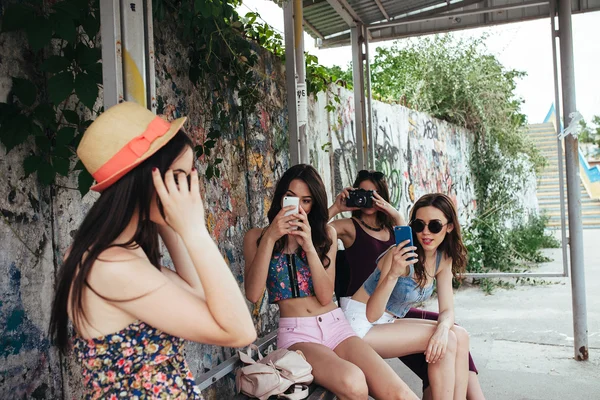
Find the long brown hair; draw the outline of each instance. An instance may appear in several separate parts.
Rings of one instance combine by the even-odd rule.
[[[374,184],[378,193],[386,202],[390,201],[389,187],[383,173],[371,170],[366,174],[361,174],[362,171],[358,174],[353,184],[353,188],[359,188],[361,183],[368,180]],[[376,218],[378,226],[385,226],[388,230],[393,230],[394,222],[392,218],[387,214],[381,211],[377,211]],[[352,212],[352,216],[355,218],[360,219],[363,210],[357,210]],[[397,205],[391,205],[395,207]]]
[[[315,168],[310,165],[304,164],[298,164],[288,169],[280,179],[276,186],[271,206],[268,212],[268,219],[271,224],[282,208],[282,198],[288,190],[291,183],[294,179],[299,179],[306,183],[311,193],[313,201],[310,213],[308,213],[308,221],[310,225],[312,234],[312,241],[322,263],[325,268],[329,267],[330,260],[327,254],[332,244],[332,241],[327,232],[328,220],[327,195],[324,183]],[[277,241],[274,247],[274,252],[279,252],[283,250],[287,241],[287,234]],[[262,236],[256,241],[260,243]]]
[[[449,224],[453,224],[453,230],[445,235],[444,239],[436,251],[441,251],[448,257],[452,259],[452,273],[455,278],[459,278],[461,274],[465,272],[467,261],[467,250],[462,240],[461,231],[456,208],[453,202],[447,195],[439,193],[423,195],[414,205],[410,214],[410,224],[416,219],[417,211],[421,208],[431,206],[436,208],[442,212],[446,218]],[[427,278],[424,266],[425,258],[424,251],[419,241],[415,232],[413,232],[413,242],[415,247],[417,247],[418,262],[414,264],[415,280],[421,288],[426,284]]]
[[[52,308],[49,333],[54,342],[64,354],[68,349],[69,341],[69,322],[68,309],[72,309],[73,325],[77,328],[83,319],[87,321],[82,303],[83,288],[87,286],[92,290],[87,281],[88,276],[95,261],[102,252],[111,247],[136,248],[141,247],[151,263],[160,270],[159,257],[158,227],[150,219],[151,202],[155,191],[151,173],[154,167],[158,168],[163,175],[187,147],[192,147],[192,143],[184,131],[179,131],[172,139],[153,155],[105,190],[94,204],[77,230],[68,256],[59,270]],[[125,229],[135,215],[139,218],[135,234],[127,243],[119,244],[112,243]],[[69,294],[72,290],[70,302]]]

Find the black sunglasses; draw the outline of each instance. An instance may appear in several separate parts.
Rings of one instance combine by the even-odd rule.
[[[381,172],[377,171],[370,172],[372,171],[364,170],[360,170],[358,173],[358,178],[361,179],[366,179],[371,178],[377,181],[383,179],[385,175]]]
[[[418,219],[411,222],[410,225],[415,233],[420,233],[424,231],[426,226],[432,234],[436,234],[442,231],[443,227],[448,223],[444,224],[438,219],[432,220],[427,223],[419,219]]]

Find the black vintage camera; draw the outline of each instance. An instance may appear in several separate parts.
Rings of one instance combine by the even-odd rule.
[[[358,189],[349,192],[349,196],[346,200],[346,206],[348,207],[373,208],[373,199],[374,195],[372,190]]]

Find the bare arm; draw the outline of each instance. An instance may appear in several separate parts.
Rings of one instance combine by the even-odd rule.
[[[176,274],[170,274],[164,270],[171,271],[167,269],[163,269],[163,271],[169,279],[175,279],[174,282],[179,285],[184,283],[188,285],[191,291],[199,296],[200,298],[205,299],[205,294],[199,277],[182,238],[171,228],[163,225],[158,227],[159,233],[168,250],[176,270]]]
[[[259,244],[257,247],[257,241],[263,231],[260,229],[252,229],[245,234],[244,241],[245,277],[245,284],[246,298],[251,302],[255,303],[261,299],[265,290],[269,267],[275,243],[284,235],[290,233],[292,229],[291,221],[295,219],[295,215],[285,216],[286,212],[294,209],[294,206],[289,206],[282,209],[265,231]]]
[[[453,326],[455,322],[453,299],[452,277],[453,278],[451,270],[452,266],[451,261],[442,267],[436,276],[437,282],[438,304],[439,308],[438,329],[443,329],[450,330]]]
[[[437,327],[430,339],[425,354],[427,362],[435,362],[444,357],[447,348],[448,336],[450,330],[454,324],[454,317],[453,296],[452,283],[451,260],[445,261],[436,275],[438,296],[439,312]]]
[[[417,262],[417,256],[414,252],[417,247],[405,247],[409,242],[408,240],[399,244],[399,246],[392,247],[378,263],[378,267],[381,272],[381,276],[377,286],[374,292],[368,300],[366,313],[369,322],[373,322],[377,320],[382,316],[386,309],[386,305],[399,277],[408,275],[409,271],[409,266]]]
[[[353,207],[346,207],[346,200],[349,196],[349,192],[356,189],[352,187],[345,187],[342,191],[336,198],[334,202],[328,210],[329,219],[333,218],[338,214],[342,212],[352,211],[359,210],[359,208]]]
[[[261,233],[261,229],[255,228],[247,232],[244,238],[245,279],[244,280],[246,298],[253,303],[258,302],[262,297],[265,291],[269,268],[269,264],[271,260],[273,249],[275,242],[271,239],[269,235],[264,235],[257,247],[257,241]]]
[[[329,264],[326,270],[316,251],[314,251],[314,246],[310,254],[307,253],[308,262],[312,277],[314,290],[318,301],[323,305],[329,304],[332,300],[334,291],[335,271],[335,263],[337,252],[337,236],[335,230],[331,227],[328,226],[327,232],[332,242],[332,244],[327,254],[329,260]]]

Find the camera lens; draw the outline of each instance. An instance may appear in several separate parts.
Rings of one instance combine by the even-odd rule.
[[[366,204],[366,198],[363,196],[357,196],[356,201],[357,206],[362,206]]]

